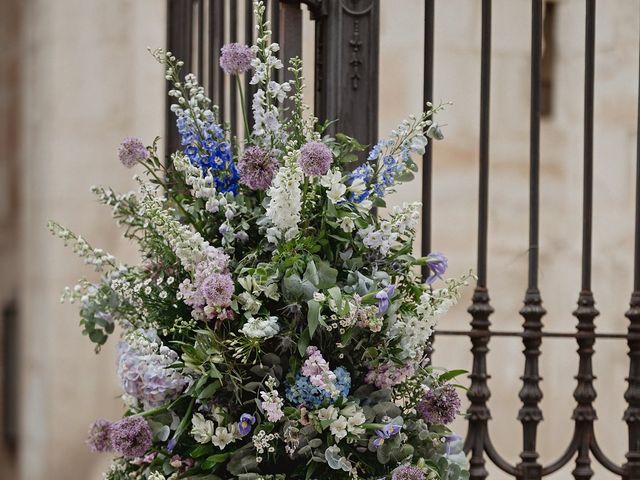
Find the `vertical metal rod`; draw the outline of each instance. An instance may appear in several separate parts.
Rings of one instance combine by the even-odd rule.
[[[640,334],[640,71],[639,69],[638,92],[638,105],[636,159],[635,237],[634,254],[634,271],[633,290],[630,301],[630,306],[625,315],[629,321],[627,342],[629,350],[628,355],[630,359],[629,374],[627,378],[628,386],[624,396],[628,406],[624,414],[624,419],[628,427],[628,451],[626,455],[627,461],[624,466],[624,480],[640,480],[640,342],[638,338]]]
[[[468,412],[469,427],[465,444],[465,452],[471,452],[470,463],[470,480],[482,480],[488,477],[488,473],[485,466],[484,452],[488,437],[487,423],[491,417],[487,402],[490,397],[486,359],[488,351],[490,321],[489,317],[493,311],[490,302],[487,285],[488,190],[489,186],[489,124],[491,61],[491,0],[482,0],[480,112],[479,187],[477,285],[472,298],[472,304],[468,310],[472,317],[471,323],[473,364],[470,376],[471,384],[467,394],[470,401]]]
[[[204,63],[204,48],[205,44],[204,27],[204,0],[197,0],[197,70],[196,74],[200,83],[203,87],[205,86]]]
[[[248,46],[253,44],[254,30],[253,1],[251,0],[245,0],[245,42]],[[244,96],[245,94],[245,106],[250,128],[253,124],[252,102],[253,92],[252,86],[250,83],[250,75],[245,75]]]
[[[427,145],[423,156],[422,173],[422,226],[421,249],[422,256],[430,253],[431,249],[431,232],[432,218],[431,214],[432,192],[432,143],[430,140]],[[433,102],[434,56],[434,0],[425,0],[424,39],[424,61],[423,108],[426,108],[426,102]],[[429,274],[429,270],[427,266],[422,266],[422,275],[425,279]]]
[[[538,463],[537,442],[537,427],[542,418],[542,412],[538,405],[543,396],[539,384],[540,380],[538,360],[540,352],[542,324],[541,320],[545,313],[538,286],[538,276],[539,258],[538,254],[539,226],[540,121],[541,109],[541,71],[543,24],[542,0],[532,0],[531,47],[531,85],[530,118],[530,184],[529,215],[529,246],[528,285],[524,299],[524,304],[520,312],[524,319],[523,328],[524,332],[523,339],[525,362],[524,372],[522,377],[523,385],[519,393],[522,405],[517,417],[522,424],[523,448],[520,455],[521,461],[517,468],[518,478],[522,480],[539,480],[542,476],[542,466]]]
[[[232,135],[238,135],[238,133],[241,129],[238,123],[238,109],[237,88],[234,81],[232,81],[229,87],[230,91],[230,122]],[[230,3],[230,7],[229,18],[230,26],[229,30],[230,42],[237,42],[238,36],[238,18],[237,2],[233,0]]]
[[[584,125],[584,159],[582,253],[582,286],[574,316],[578,318],[577,335],[579,366],[574,397],[577,403],[573,416],[576,426],[576,434],[579,441],[576,465],[573,471],[574,479],[587,480],[593,476],[589,451],[593,436],[593,422],[597,417],[593,402],[597,395],[593,384],[594,378],[592,364],[595,326],[594,319],[598,314],[591,288],[593,171],[593,110],[594,88],[595,46],[595,0],[586,0],[585,39]]]
[[[219,121],[224,123],[225,117],[225,77],[219,65],[220,51],[225,41],[225,23],[224,0],[211,0],[209,12],[210,19],[209,24],[210,33],[209,60],[209,66],[210,76],[212,80],[212,99],[219,109]]]

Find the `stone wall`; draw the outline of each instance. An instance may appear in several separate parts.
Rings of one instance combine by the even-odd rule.
[[[122,413],[114,370],[114,343],[108,344],[98,358],[78,329],[76,308],[57,302],[62,287],[89,273],[70,251],[48,235],[45,222],[53,217],[121,258],[134,260],[136,252],[123,242],[106,209],[97,205],[89,191],[90,184],[110,184],[123,191],[132,187],[131,172],[120,168],[114,151],[123,135],[138,135],[148,142],[163,131],[163,75],[145,48],[164,44],[164,2],[160,0],[16,0],[0,2],[0,33],[13,37],[17,13],[4,14],[7,6],[22,5],[22,35],[1,51],[0,130],[10,141],[1,142],[0,261],[3,271],[16,272],[0,278],[0,298],[11,292],[10,278],[20,280],[21,336],[21,480],[97,479],[108,458],[89,454],[83,443],[87,425],[97,417],[113,418]],[[638,32],[636,0],[598,2],[596,89],[594,291],[601,315],[597,321],[600,331],[625,331],[624,315],[631,287]],[[519,329],[522,320],[518,313],[526,287],[530,6],[529,0],[494,0],[492,101],[489,287],[496,312],[491,319],[497,329]],[[546,308],[545,327],[553,331],[573,331],[576,321],[571,315],[579,291],[584,1],[557,0],[551,114],[542,121],[541,289]],[[479,85],[480,5],[476,0],[436,1],[436,67],[435,98],[456,102],[442,117],[447,139],[434,147],[434,247],[450,255],[452,273],[462,273],[475,264]],[[422,109],[422,1],[382,1],[380,132],[384,135],[408,113]],[[540,447],[544,465],[555,459],[570,440],[573,379],[578,364],[573,340],[544,340],[542,362],[545,420],[540,429]],[[521,448],[517,415],[522,359],[518,339],[492,340],[489,365],[493,395],[491,433],[497,448],[513,463]],[[595,429],[607,454],[621,464],[627,439],[622,417],[627,360],[624,342],[603,339],[596,344],[597,406],[601,419]],[[467,338],[438,338],[434,363],[453,367],[470,365]],[[467,328],[470,288],[461,305],[447,318],[445,328]],[[393,198],[395,202],[420,199],[420,187],[417,182]],[[12,76],[7,60],[20,51],[19,77]],[[8,203],[5,185],[20,190],[17,202]],[[598,469],[596,479],[614,478]],[[17,157],[10,140],[20,141]],[[507,478],[493,469],[491,479]],[[3,469],[0,478],[17,478]],[[552,478],[569,478],[566,469]],[[19,235],[20,255],[16,254],[16,231]],[[312,40],[308,23],[304,38]],[[7,174],[7,165],[21,166]]]

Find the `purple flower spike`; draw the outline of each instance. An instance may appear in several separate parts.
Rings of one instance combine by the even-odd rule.
[[[327,174],[332,162],[332,153],[328,146],[321,142],[314,141],[301,146],[298,163],[306,176],[321,176]]]
[[[395,290],[395,286],[396,285],[392,284],[380,291],[375,295],[375,298],[378,299],[378,304],[379,314],[382,315],[388,310],[389,306],[389,300],[394,294]]]
[[[238,431],[241,436],[245,436],[251,432],[252,428],[256,421],[255,417],[252,415],[247,413],[243,413],[240,418],[240,420],[238,423]]]
[[[227,74],[236,75],[248,71],[251,67],[251,62],[254,57],[253,53],[249,47],[245,45],[237,43],[230,43],[222,46],[219,63],[222,68]]]
[[[87,444],[93,452],[108,452],[112,451],[111,432],[113,426],[113,422],[102,419],[98,419],[91,426],[87,440]]]
[[[430,285],[434,283],[437,278],[442,280],[442,276],[446,271],[448,267],[448,262],[446,256],[439,252],[433,252],[428,255],[426,260],[426,264],[432,274],[427,278],[426,283]]]

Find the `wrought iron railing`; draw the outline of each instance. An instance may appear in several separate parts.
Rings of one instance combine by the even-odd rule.
[[[638,121],[638,152],[636,178],[634,276],[630,307],[626,314],[629,321],[627,334],[597,333],[594,321],[598,314],[591,289],[592,261],[594,64],[595,47],[596,0],[585,0],[585,55],[582,244],[582,283],[574,316],[577,320],[576,332],[546,332],[542,320],[545,313],[538,284],[539,253],[540,141],[543,22],[543,0],[531,0],[531,65],[528,283],[521,311],[523,325],[521,331],[496,331],[491,329],[491,308],[487,272],[488,250],[489,166],[492,0],[479,0],[482,5],[481,31],[479,176],[478,209],[477,282],[468,311],[472,317],[469,330],[439,331],[438,335],[469,336],[473,358],[470,377],[468,427],[465,450],[469,454],[472,480],[487,479],[486,457],[508,475],[523,480],[536,480],[558,471],[575,457],[574,479],[585,480],[593,477],[592,458],[611,472],[627,480],[640,480],[640,103]],[[288,58],[301,53],[301,4],[306,4],[315,22],[315,113],[321,119],[340,118],[340,129],[367,143],[374,143],[377,134],[379,14],[380,0],[335,0],[279,1],[271,0],[267,3],[275,40],[282,44],[282,58]],[[225,42],[238,40],[238,22],[251,27],[252,1],[196,0],[168,0],[168,47],[185,61],[185,69],[198,74],[221,109],[221,117],[238,132],[238,102],[233,89],[228,91],[218,65],[219,48]],[[543,338],[571,338],[577,341],[579,360],[574,397],[576,404],[573,414],[574,431],[569,445],[557,460],[544,466],[538,458],[537,428],[542,419],[539,365],[540,348]],[[519,463],[512,465],[500,455],[492,443],[488,427],[490,418],[487,359],[491,337],[521,337],[524,348],[524,362],[518,419],[522,424],[522,449]],[[618,465],[605,455],[597,442],[594,430],[596,414],[593,404],[596,397],[592,360],[596,338],[627,339],[630,360],[624,419],[628,427],[628,448],[625,465]],[[435,0],[424,0],[424,101],[431,100],[433,96]],[[430,144],[423,158],[422,179],[423,220],[422,225],[422,252],[431,250],[432,151]],[[171,122],[167,121],[168,144],[175,147],[177,138]],[[244,42],[251,42],[253,29],[245,29]]]

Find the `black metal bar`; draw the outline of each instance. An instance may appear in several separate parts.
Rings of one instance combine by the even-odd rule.
[[[432,143],[430,140],[427,145],[423,156],[422,171],[422,225],[421,248],[422,255],[426,255],[430,253],[431,249],[431,235],[432,217],[431,213],[432,195]],[[426,106],[427,102],[433,102],[434,58],[434,0],[425,0],[424,9],[425,9],[424,28],[424,65],[423,108],[430,108]],[[427,266],[422,266],[422,278],[426,278],[430,273]]]
[[[468,412],[469,427],[465,444],[465,452],[471,452],[470,463],[470,479],[475,480],[482,480],[488,477],[484,456],[485,444],[488,437],[488,422],[491,416],[487,402],[490,397],[486,359],[489,350],[488,345],[490,338],[490,324],[489,317],[493,311],[490,302],[487,286],[487,256],[489,165],[489,129],[491,46],[491,0],[482,0],[480,110],[479,187],[477,284],[473,294],[472,303],[468,310],[472,317],[470,330],[477,334],[471,337],[473,360],[472,371],[470,375],[471,384],[467,394],[470,401]]]
[[[574,313],[578,320],[577,329],[578,333],[577,337],[579,362],[577,385],[573,395],[577,403],[573,416],[578,440],[576,465],[573,471],[574,478],[578,480],[589,480],[593,475],[590,456],[590,446],[593,435],[593,424],[597,416],[593,403],[597,395],[593,383],[595,377],[593,373],[592,360],[595,337],[589,334],[595,331],[595,318],[598,314],[591,288],[592,234],[593,165],[593,110],[594,88],[595,44],[595,0],[586,0],[585,37],[584,124],[584,158],[582,256],[582,286],[578,301],[578,306]]]
[[[197,6],[197,71],[195,72],[199,79],[201,85],[205,86],[204,63],[204,47],[205,43],[204,28],[204,4],[205,0],[197,0],[196,4]]]
[[[252,46],[254,37],[254,23],[253,0],[245,0],[245,43]],[[253,120],[252,101],[254,92],[251,84],[250,83],[251,75],[245,75],[244,87],[245,107],[244,105],[250,128],[253,124]]]
[[[271,4],[271,19],[272,41],[275,43],[280,44],[280,0],[273,0]],[[275,81],[280,82],[281,80],[281,70],[274,71]]]
[[[230,92],[230,104],[229,102],[230,116],[229,114],[232,135],[237,135],[241,129],[238,120],[238,107],[237,90],[236,86],[232,83],[229,88]],[[237,2],[233,0],[230,2],[229,19],[229,34],[230,42],[237,42],[238,38],[238,17]]]
[[[598,339],[626,339],[628,338],[640,340],[640,332],[631,334],[625,333],[611,333],[589,332],[584,332],[577,334],[574,332],[552,332],[546,331],[536,332],[510,331],[505,331],[492,330],[488,333],[492,337],[517,337],[522,338],[526,336],[533,336],[543,338],[567,338],[574,339],[584,337],[592,337]],[[445,330],[439,329],[432,334],[435,336],[466,336],[470,337],[479,336],[485,336],[486,332],[475,332],[472,330]]]
[[[542,319],[545,313],[538,285],[539,199],[540,145],[541,83],[542,31],[542,0],[532,0],[531,55],[530,154],[529,246],[528,287],[525,294],[523,307],[520,312],[524,319],[523,326],[523,340],[525,360],[524,372],[522,377],[523,385],[519,393],[522,404],[518,414],[518,419],[522,424],[523,449],[520,455],[521,461],[518,466],[518,480],[539,480],[542,476],[542,466],[538,461],[539,455],[537,451],[537,428],[542,419],[542,412],[539,403],[543,395],[540,386],[539,361],[541,341]]]
[[[627,424],[628,432],[628,451],[625,456],[627,461],[623,467],[625,480],[640,480],[640,339],[636,337],[640,335],[640,72],[639,70],[638,89],[639,93],[638,102],[636,142],[636,169],[635,230],[633,290],[630,301],[630,306],[625,315],[629,320],[627,341],[629,350],[628,355],[630,359],[629,374],[627,378],[628,387],[624,395],[628,405],[623,417]]]
[[[222,124],[226,118],[225,113],[225,95],[226,91],[225,80],[225,76],[219,64],[220,55],[220,51],[225,43],[225,2],[221,0],[212,0],[210,11],[210,36],[211,40],[210,51],[210,75],[214,82],[215,87],[212,91],[212,98],[219,109],[219,120]]]
[[[167,51],[171,51],[176,58],[181,59],[184,63],[182,70],[182,74],[190,72],[192,68],[192,21],[191,14],[192,0],[167,0],[167,37],[166,39]],[[169,109],[171,102],[171,98],[167,96],[167,107],[165,111],[165,130],[167,153],[175,152],[179,148],[180,144],[178,132],[174,120],[174,115]],[[168,83],[166,88],[170,89],[174,87]]]

